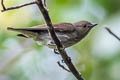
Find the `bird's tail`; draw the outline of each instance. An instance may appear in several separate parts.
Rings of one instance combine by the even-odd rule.
[[[7,30],[16,31],[20,32],[27,31],[25,29],[21,28],[16,28],[8,27]]]
[[[7,30],[15,30],[15,28],[8,27]]]
[[[16,28],[8,27],[7,30],[14,31],[16,31],[21,33],[23,34],[18,34],[18,36],[23,36],[23,35],[27,37],[30,37],[31,38],[36,36],[36,33],[31,31],[32,30],[30,30],[26,28]]]

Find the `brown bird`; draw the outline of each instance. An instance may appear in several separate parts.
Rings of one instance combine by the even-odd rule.
[[[86,36],[93,27],[97,25],[98,24],[94,24],[87,21],[81,21],[77,22],[72,24],[73,23],[61,23],[53,24],[54,29],[55,29],[56,34],[64,47],[65,48],[69,47],[77,43]],[[12,28],[8,27],[7,29],[9,30],[16,31],[20,32],[21,34],[16,35],[18,36],[27,38],[31,38],[36,41],[37,41],[37,43],[41,45],[45,45],[51,48],[56,48],[56,46],[51,38],[48,33],[48,31],[46,25],[40,25],[30,28]]]

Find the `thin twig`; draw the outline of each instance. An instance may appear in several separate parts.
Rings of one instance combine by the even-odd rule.
[[[0,11],[2,12],[10,10],[16,9],[30,5],[35,4],[36,4],[35,0],[34,2],[31,2],[23,4],[20,5],[7,8],[6,9],[4,3],[3,5],[3,0],[1,2],[3,8],[4,9]]]
[[[46,7],[46,0],[44,0],[44,4]]]
[[[63,69],[68,72],[72,72],[66,68],[62,65],[61,65],[59,61],[57,62],[59,66]]]
[[[4,1],[2,0],[1,0],[1,4],[4,11],[6,9],[4,5]]]
[[[104,28],[113,36],[120,41],[120,37],[119,37],[114,33],[107,27]]]
[[[71,61],[71,60],[64,49],[63,46],[58,38],[55,33],[55,31],[53,27],[52,23],[47,10],[42,3],[42,0],[36,0],[38,6],[44,18],[47,25],[48,31],[51,37],[56,45],[57,48],[59,52],[65,63],[68,67],[69,69],[75,77],[79,80],[84,80],[82,77],[81,73],[80,75],[79,73],[76,69]]]

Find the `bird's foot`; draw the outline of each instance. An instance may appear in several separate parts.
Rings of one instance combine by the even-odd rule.
[[[54,53],[56,54],[60,54],[57,49],[54,49]]]

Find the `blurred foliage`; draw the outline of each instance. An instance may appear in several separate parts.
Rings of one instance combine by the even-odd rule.
[[[99,4],[103,6],[104,9],[105,7],[106,12],[107,10],[108,16],[109,16],[119,11],[120,9],[120,0],[113,0],[115,1],[111,0],[92,0]]]
[[[120,68],[119,70],[120,65],[119,60],[120,62],[120,42],[118,41],[107,32],[104,28],[105,25],[109,27],[119,36],[120,34],[120,22],[120,15],[119,17],[120,11],[120,0],[47,0],[47,3],[50,15],[53,23],[64,22],[70,22],[72,23],[81,20],[86,20],[100,24],[90,32],[87,37],[77,44],[72,47],[67,49],[67,51],[73,62],[76,66],[77,68],[82,74],[86,80],[120,80]],[[37,45],[33,40],[16,37],[17,32],[11,32],[6,30],[7,26],[16,27],[30,27],[42,24],[44,23],[44,20],[37,6],[36,5],[32,5],[23,8],[5,12],[0,12],[0,80],[76,80],[74,76],[73,75],[66,72],[60,68],[59,67],[56,62],[62,58],[57,55],[53,54],[53,50],[50,49],[46,47]],[[8,7],[24,3],[33,0],[5,0],[5,5]],[[1,6],[0,9],[2,9]]]

